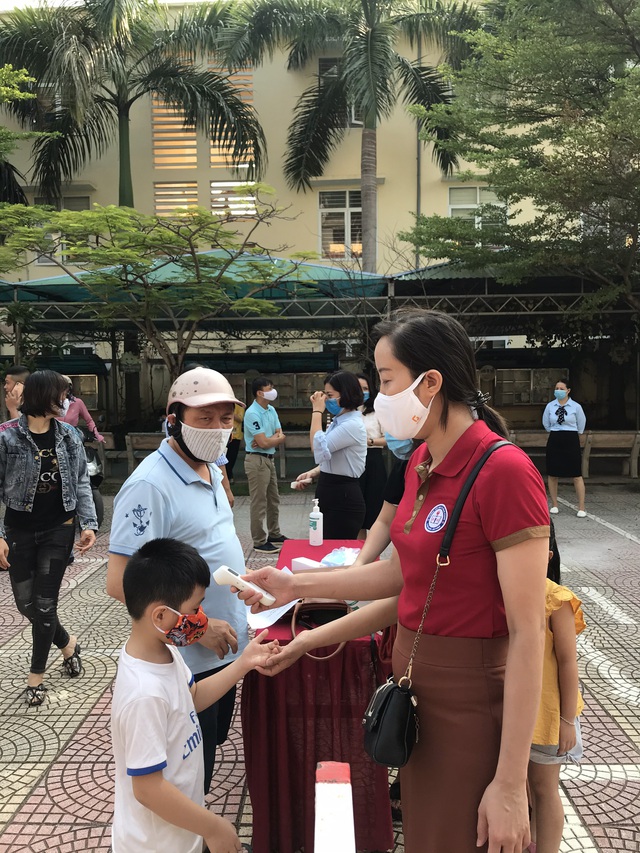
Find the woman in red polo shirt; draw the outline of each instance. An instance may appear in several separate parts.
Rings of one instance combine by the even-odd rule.
[[[413,666],[413,688],[418,700],[420,738],[406,767],[401,772],[405,853],[520,853],[530,841],[526,789],[528,756],[540,694],[544,632],[544,597],[550,520],[543,481],[528,457],[514,445],[499,448],[487,461],[468,496],[454,537],[449,566],[441,568]],[[394,549],[391,559],[341,572],[288,576],[269,568],[252,573],[251,580],[275,595],[278,604],[308,595],[350,599],[384,599],[314,632],[306,632],[282,651],[282,660],[274,662],[274,673],[312,646],[358,635],[398,622],[393,658],[394,675],[403,676],[436,567],[436,560],[451,511],[472,468],[488,447],[506,435],[506,424],[477,391],[474,350],[462,326],[448,315],[431,311],[411,311],[378,325],[375,357],[381,383],[375,409],[383,429],[395,437],[425,439],[407,466],[405,491],[390,531]],[[248,604],[256,605],[257,596],[242,595]]]

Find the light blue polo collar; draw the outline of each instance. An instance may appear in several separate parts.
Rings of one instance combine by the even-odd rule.
[[[199,476],[169,444],[169,439],[165,439],[157,450],[164,461],[177,477],[185,484],[200,483],[209,488],[214,488],[221,479],[221,475],[217,469],[213,466],[209,464],[212,480],[212,484],[208,483]]]

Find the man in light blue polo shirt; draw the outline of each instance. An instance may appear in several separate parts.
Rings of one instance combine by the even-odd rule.
[[[254,549],[260,553],[275,554],[279,551],[285,538],[280,532],[279,521],[279,493],[274,458],[277,447],[284,443],[285,439],[276,410],[271,404],[277,397],[277,392],[269,378],[259,377],[253,380],[252,387],[254,401],[246,410],[244,420],[244,432],[246,449],[244,467],[248,482],[250,498],[250,526]],[[265,533],[264,527],[265,517],[267,529]]]
[[[153,453],[144,460],[126,481],[115,499],[110,539],[110,553],[107,574],[107,593],[123,602],[122,578],[128,559],[141,546],[152,539],[168,537],[185,542],[196,548],[208,564],[212,573],[224,564],[244,575],[245,569],[243,552],[235,530],[232,512],[223,487],[221,471],[213,462],[220,457],[227,444],[233,423],[234,404],[239,403],[225,377],[213,370],[199,367],[182,374],[172,385],[167,406],[169,438]],[[235,660],[248,642],[246,608],[230,590],[212,581],[205,594],[203,608],[209,619],[208,631],[198,643],[179,649],[197,681]],[[215,759],[216,747],[226,740],[235,703],[234,688],[215,704],[198,715],[203,738],[205,769],[205,794],[209,790]]]

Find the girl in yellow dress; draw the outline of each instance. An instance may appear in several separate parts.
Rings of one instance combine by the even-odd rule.
[[[580,600],[566,587],[560,585],[560,559],[552,522],[550,541],[550,556],[546,587],[546,631],[543,676],[542,695],[534,732],[528,771],[531,801],[531,830],[533,842],[528,849],[533,853],[558,853],[562,839],[564,820],[564,813],[559,791],[559,775],[561,765],[568,762],[578,763],[583,753],[579,716],[583,708],[578,679],[576,636],[584,630],[585,624]]]

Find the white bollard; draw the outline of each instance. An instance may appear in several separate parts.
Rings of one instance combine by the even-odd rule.
[[[315,794],[315,853],[352,853],[356,852],[352,792],[349,765],[345,763],[331,762],[322,762],[317,764]]]

